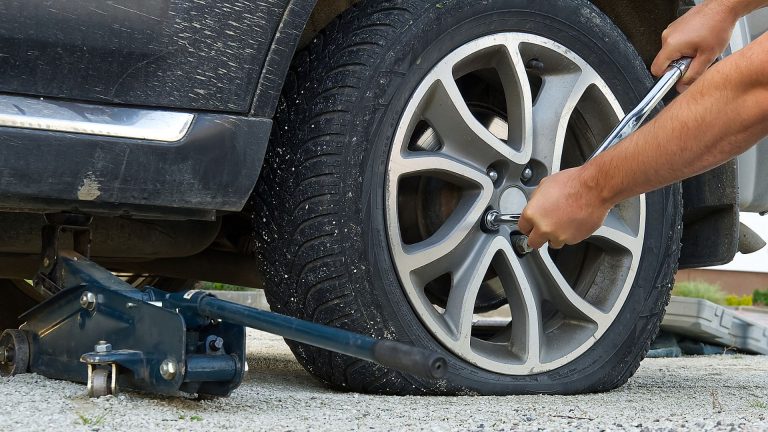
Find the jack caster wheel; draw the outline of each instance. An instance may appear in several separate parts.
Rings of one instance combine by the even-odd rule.
[[[110,395],[116,395],[117,391],[115,383],[113,380],[114,373],[115,373],[114,369],[111,365],[110,368],[94,368],[89,375],[88,390],[88,396],[92,398],[98,398]]]
[[[29,343],[22,330],[12,329],[4,331],[0,337],[0,376],[6,377],[26,373],[29,365]]]

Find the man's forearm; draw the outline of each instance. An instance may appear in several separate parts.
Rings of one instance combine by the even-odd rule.
[[[736,19],[742,17],[760,8],[768,6],[768,0],[705,0],[708,2],[720,2],[726,5],[736,15]]]
[[[612,204],[698,174],[715,167],[743,152],[768,134],[768,34],[715,66],[657,116],[654,120],[611,150],[587,163],[582,171],[584,183],[598,193],[606,203]]]

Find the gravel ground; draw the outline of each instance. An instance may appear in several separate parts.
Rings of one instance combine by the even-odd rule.
[[[645,360],[635,377],[625,386],[610,393],[578,396],[449,397],[384,397],[332,392],[312,379],[295,361],[280,338],[255,331],[249,334],[250,373],[246,383],[229,398],[202,402],[180,398],[156,398],[133,393],[90,401],[86,396],[84,386],[27,375],[0,380],[0,428],[9,431],[49,430],[100,430],[105,431],[154,430],[205,431],[217,430],[314,431],[364,430],[491,431],[631,430],[638,431],[698,430],[768,430],[768,357],[738,355]]]

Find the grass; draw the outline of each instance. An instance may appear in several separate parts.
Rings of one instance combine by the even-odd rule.
[[[723,407],[721,402],[719,399],[719,393],[716,389],[711,389],[710,391],[710,395],[712,403],[712,409],[714,412],[721,413],[723,412]]]
[[[196,288],[197,289],[209,291],[252,291],[253,289],[251,288],[233,285],[216,282],[199,282]]]
[[[77,414],[82,425],[89,426],[100,426],[104,424],[105,419],[107,415],[107,412],[105,412],[94,418],[89,417],[85,415],[78,413]]]
[[[748,403],[751,408],[764,409],[768,409],[768,404],[764,401],[759,400],[755,399],[756,400],[752,400]]]

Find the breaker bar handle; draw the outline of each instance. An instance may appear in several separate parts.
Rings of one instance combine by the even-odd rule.
[[[601,154],[627,137],[638,129],[653,110],[685,74],[690,66],[693,58],[684,57],[672,62],[666,71],[640,103],[629,113],[622,120],[606,138],[597,150],[590,157],[588,161]]]
[[[380,340],[345,330],[318,324],[221,300],[210,294],[200,291],[189,291],[182,296],[190,304],[194,305],[199,313],[212,319],[218,319],[234,324],[252,328],[281,336],[288,339],[363,359],[426,379],[441,379],[447,374],[447,360],[437,353],[410,345],[390,340]]]

